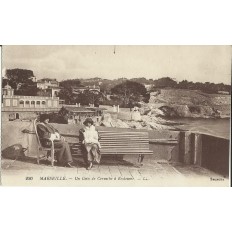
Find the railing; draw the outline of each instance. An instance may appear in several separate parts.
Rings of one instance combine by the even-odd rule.
[[[27,107],[29,108],[25,107],[2,107],[1,111],[4,112],[39,112],[58,111],[60,110],[60,107],[48,107],[50,108],[42,107]]]
[[[10,98],[14,99],[14,98],[29,99],[36,99],[34,100],[38,99],[42,100],[44,99],[48,99],[48,100],[50,99],[59,100],[59,97],[55,97],[41,96],[27,96],[15,95],[11,96],[3,95],[3,98]]]

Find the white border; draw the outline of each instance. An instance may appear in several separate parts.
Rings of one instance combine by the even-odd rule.
[[[27,0],[17,1],[8,0],[1,3],[0,20],[1,24],[0,31],[1,44],[94,44],[161,44],[180,45],[199,44],[205,45],[224,44],[231,44],[232,38],[231,24],[232,20],[231,8],[231,1],[227,0],[221,1],[189,1],[179,0],[173,1],[169,0],[155,1],[108,1],[104,0],[94,1],[87,0],[81,2],[76,0],[64,1],[31,1]],[[75,231],[79,230],[86,231],[176,231],[231,231],[230,214],[229,210],[232,205],[231,190],[223,188],[218,189],[212,188],[131,188],[13,188],[0,188],[0,225],[1,231]]]

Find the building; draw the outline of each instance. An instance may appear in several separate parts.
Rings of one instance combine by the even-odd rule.
[[[84,120],[88,117],[90,117],[92,118],[94,122],[99,123],[101,120],[102,116],[104,113],[105,108],[91,107],[86,107],[75,105],[63,105],[63,106],[69,113],[68,112],[69,121],[68,119],[69,124],[83,124]]]
[[[6,85],[2,90],[2,117],[3,121],[11,121],[16,119],[20,119],[31,118],[38,116],[36,115],[42,112],[46,113],[53,112],[58,112],[60,109],[59,98],[57,97],[35,96],[24,96],[14,95],[14,89],[13,89],[8,85]]]
[[[150,91],[152,89],[153,85],[151,84],[144,84],[145,87],[147,91]]]
[[[61,87],[59,87],[59,83],[56,79],[44,78],[45,79],[41,79],[37,81],[37,88],[39,88],[43,94],[41,95],[44,95],[54,97],[58,96],[58,94],[61,89]]]
[[[62,88],[60,87],[49,87],[46,89],[40,89],[37,93],[37,95],[41,96],[45,96],[56,97],[58,96],[58,94]]]
[[[100,86],[92,85],[94,86],[78,86],[72,87],[72,92],[76,94],[83,93],[83,92],[88,90],[89,91],[95,91],[100,92]]]
[[[230,95],[230,92],[228,91],[218,91],[218,94],[229,95]]]
[[[55,87],[59,87],[59,83],[56,79],[44,78],[37,81],[37,88],[41,89],[45,89]]]

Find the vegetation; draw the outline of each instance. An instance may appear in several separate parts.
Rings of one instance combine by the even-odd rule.
[[[231,91],[231,85],[226,85],[222,83],[218,84],[207,82],[203,83],[197,82],[195,83],[190,81],[184,80],[178,83],[176,81],[169,77],[164,77],[154,81],[154,85],[153,90],[159,88],[173,88],[182,89],[199,90],[203,92],[212,94],[214,93],[218,93],[218,91],[232,92]]]
[[[68,115],[69,111],[67,110],[63,107],[62,107],[58,113],[51,113],[49,114],[50,120],[48,120],[52,123],[64,124],[68,124]]]
[[[66,89],[68,89],[72,87],[76,87],[81,86],[81,81],[78,79],[70,79],[68,80],[64,80],[60,82],[60,87],[62,87]]]
[[[7,69],[6,72],[6,76],[8,80],[4,79],[3,82],[3,87],[8,83],[15,91],[15,95],[34,96],[36,96],[38,90],[35,82],[33,82],[33,78],[34,76],[33,71],[24,69]]]
[[[222,83],[218,84],[207,82],[203,83],[199,82],[194,83],[190,81],[184,80],[179,83],[170,77],[163,77],[155,80],[142,77],[129,80],[125,78],[120,78],[112,80],[95,77],[96,78],[84,79],[72,79],[61,81],[60,84],[61,89],[58,95],[59,98],[65,100],[65,104],[74,104],[79,103],[82,105],[94,104],[95,106],[99,106],[99,104],[115,105],[119,105],[123,107],[132,107],[136,105],[141,101],[148,102],[150,95],[144,86],[147,85],[153,86],[150,91],[153,91],[165,88],[185,89],[194,90],[199,90],[203,92],[212,94],[217,93],[220,91],[231,92],[231,85],[226,85]],[[44,93],[40,93],[33,79],[34,75],[33,71],[24,69],[8,69],[6,72],[6,76],[9,80],[3,79],[3,87],[8,83],[15,91],[16,95],[34,96],[37,95],[47,95]],[[92,85],[100,86],[100,91],[89,90],[79,93],[73,91],[73,87],[87,86]],[[107,99],[107,95],[111,95],[111,97]]]
[[[177,88],[183,89],[200,90],[203,92],[208,93],[212,93],[210,94],[217,93],[220,91],[231,92],[231,85],[226,85],[222,83],[218,84],[207,82],[203,83],[197,82],[196,83],[190,82],[186,81],[188,80],[184,80],[178,83]]]
[[[164,88],[168,87],[175,88],[177,86],[177,82],[171,78],[169,77],[165,77],[161,78],[153,81],[155,82],[153,83],[155,87],[160,88]]]
[[[122,106],[127,106],[133,104],[134,102],[138,102],[147,98],[147,91],[144,85],[136,82],[130,81],[129,82],[128,80],[124,82],[115,86],[115,87],[111,89],[112,94],[116,95],[117,97],[115,98],[118,98],[122,100]]]

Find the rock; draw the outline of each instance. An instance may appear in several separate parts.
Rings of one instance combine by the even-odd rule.
[[[164,115],[163,111],[157,108],[155,108],[151,110],[151,114],[157,116],[164,116]]]
[[[143,127],[140,122],[132,121],[128,122],[127,122],[130,128],[138,129],[142,129]]]
[[[157,114],[161,114],[160,111],[162,110],[154,109],[153,110],[153,114],[149,115],[143,115],[141,116],[139,111],[135,111],[131,114],[133,114],[133,119],[135,120],[126,119],[112,118],[110,114],[105,114],[101,122],[101,126],[109,127],[122,128],[129,128],[140,129],[153,130],[151,129],[160,130],[165,129],[165,130],[169,129],[173,129],[173,127],[164,124],[167,124],[167,120],[161,118],[155,115]]]
[[[179,106],[175,106],[174,111],[179,117],[190,117],[191,114],[187,105],[177,105]]]
[[[103,115],[102,120],[104,121],[111,122],[112,120],[111,114],[107,113]]]
[[[117,119],[115,123],[115,127],[120,128],[130,128],[128,124],[125,122],[119,119]]]
[[[112,124],[111,123],[106,121],[102,121],[100,125],[103,126],[108,127],[112,127]]]

